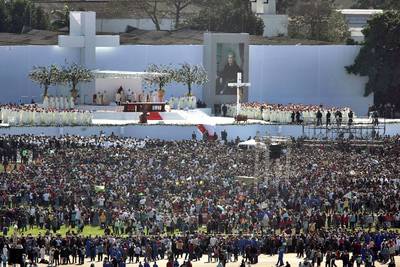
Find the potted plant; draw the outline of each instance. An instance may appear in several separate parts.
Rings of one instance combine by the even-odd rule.
[[[150,64],[145,71],[149,73],[147,78],[144,80],[150,85],[157,85],[158,87],[157,93],[158,101],[163,103],[163,99],[165,95],[165,89],[164,89],[167,84],[171,83],[174,77],[174,71],[170,65],[160,65]]]
[[[207,72],[206,71],[203,67],[202,65],[191,65],[188,63],[183,63],[185,64],[181,64],[181,68],[176,71],[175,75],[175,79],[176,81],[187,85],[188,91],[187,97],[188,96],[192,96],[192,91],[191,93],[192,85],[194,84],[199,85],[203,85],[208,82]]]
[[[71,96],[74,100],[74,101],[79,97],[77,85],[82,82],[89,82],[93,81],[94,77],[94,76],[90,70],[82,66],[75,63],[72,64],[64,67],[62,73],[62,78],[63,82],[69,84],[71,87]]]
[[[43,93],[44,99],[48,98],[48,89],[50,85],[54,85],[58,84],[61,80],[61,71],[59,67],[53,64],[54,65],[46,66],[35,66],[32,71],[28,75],[31,80],[37,83],[42,87],[44,88],[44,92]]]

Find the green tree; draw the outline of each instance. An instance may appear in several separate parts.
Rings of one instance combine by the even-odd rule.
[[[0,0],[0,32],[4,32],[8,30],[8,17],[5,0]]]
[[[24,8],[23,17],[23,25],[27,26],[28,25],[30,26],[32,24],[33,10],[34,8],[33,3],[26,1],[23,3],[25,4]]]
[[[38,6],[40,7],[36,7],[34,13],[34,23],[33,27],[36,29],[41,30],[45,30],[49,28],[50,21],[49,19],[49,15],[44,11],[42,7]]]
[[[373,8],[374,9],[400,9],[400,1],[398,0],[357,0],[355,4],[354,3],[353,8],[369,9]]]
[[[346,67],[347,71],[352,74],[363,76],[367,76],[369,79],[365,87],[365,97],[374,92],[376,103],[385,103],[390,102],[399,105],[400,103],[400,17],[400,11],[388,11],[373,17],[363,31],[365,38],[364,44],[355,60],[354,64]]]
[[[179,28],[181,19],[182,11],[195,1],[192,0],[166,0],[167,4],[172,7],[173,10],[172,13],[174,15],[175,19],[175,29]]]
[[[161,29],[160,21],[163,16],[165,16],[166,12],[162,9],[161,5],[163,1],[161,0],[131,0],[133,4],[135,4],[137,8],[143,12],[151,19],[155,26],[157,31],[160,31]],[[126,1],[127,0],[122,0],[122,2]]]
[[[11,1],[8,3],[10,18],[9,28],[10,32],[17,33],[21,33],[24,23],[26,19],[25,14],[26,7],[27,5],[27,1],[21,0],[14,0],[16,1]]]
[[[342,42],[345,40],[349,39],[351,36],[348,26],[348,25],[343,14],[338,11],[333,11],[330,15],[327,22],[328,24],[328,28],[326,38],[326,40],[333,42]]]
[[[288,13],[290,9],[294,7],[298,1],[299,0],[278,0],[276,3],[276,7],[278,15],[279,14],[286,14]]]
[[[69,17],[70,9],[68,5],[64,5],[64,6],[62,9],[52,10],[51,13],[53,20],[51,24],[52,27],[57,30],[65,27],[69,28]]]
[[[291,11],[291,16],[289,30],[291,36],[297,38],[304,38],[314,40],[329,41],[338,42],[345,41],[349,35],[348,27],[344,17],[337,12],[333,4],[333,0],[305,0],[296,4],[296,5]]]
[[[197,30],[206,30],[218,32],[246,32],[255,35],[262,35],[263,33],[264,25],[263,20],[256,16],[251,10],[249,1],[237,0],[221,0],[217,1],[211,0],[203,0],[201,4],[200,3],[201,8],[199,12],[188,20],[187,23],[190,28]]]

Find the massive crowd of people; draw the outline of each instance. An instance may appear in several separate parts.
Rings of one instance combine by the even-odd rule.
[[[278,123],[306,123],[335,124],[340,122],[345,124],[349,123],[349,119],[354,120],[355,115],[350,108],[340,108],[334,107],[330,108],[319,105],[293,104],[284,105],[280,104],[271,104],[252,102],[248,103],[242,103],[241,105],[239,114],[247,116],[250,119],[255,119]],[[223,105],[221,109],[224,116],[234,117],[236,114],[236,104],[226,104],[228,105]],[[318,118],[320,115],[320,120],[318,123]]]
[[[145,257],[146,262],[169,258],[173,267],[176,256],[184,255],[186,261],[194,261],[204,254],[212,261],[224,262],[237,260],[240,254],[249,262],[256,263],[259,253],[274,254],[294,251],[318,265],[323,257],[330,262],[340,259],[346,262],[371,264],[377,260],[388,262],[400,250],[400,236],[392,229],[400,227],[400,183],[397,159],[400,152],[400,143],[397,137],[384,140],[383,147],[369,152],[344,146],[307,146],[301,141],[294,142],[287,163],[273,162],[270,168],[274,171],[251,184],[244,184],[237,176],[255,176],[255,151],[240,149],[233,143],[222,144],[218,142],[142,140],[112,136],[95,136],[89,137],[71,136],[53,137],[24,135],[20,136],[1,136],[0,141],[0,155],[4,168],[0,176],[0,229],[7,235],[13,228],[15,235],[0,239],[0,244],[3,248],[3,260],[15,261],[16,249],[23,249],[30,261],[50,260],[55,263],[82,263],[84,258],[104,260],[103,255],[114,263],[137,261],[136,256]],[[89,225],[102,227],[105,236],[81,237],[80,233]],[[48,235],[17,237],[31,227],[46,228]],[[55,234],[63,225],[74,228],[65,237]],[[278,164],[284,164],[285,170],[281,171]]]

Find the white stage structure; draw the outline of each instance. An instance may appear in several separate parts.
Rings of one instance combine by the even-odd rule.
[[[117,47],[120,43],[120,35],[96,35],[96,12],[74,12],[70,12],[69,19],[70,17],[70,34],[67,36],[61,35],[58,37],[59,47],[80,48],[80,64],[88,69],[92,69],[96,68],[96,47]],[[92,82],[84,85],[80,85],[80,96],[81,94],[80,103],[89,103],[96,92],[95,89],[96,87]],[[93,83],[97,83],[96,79]]]
[[[95,94],[100,94],[103,96],[104,102],[107,105],[115,101],[115,95],[118,89],[121,87],[124,89],[124,94],[133,93],[137,95],[142,92],[143,88],[142,87],[144,80],[153,78],[157,76],[164,76],[169,74],[158,73],[152,72],[136,72],[126,71],[104,70],[94,70],[92,72],[94,76],[96,81],[95,86]]]
[[[115,47],[119,46],[120,42],[120,35],[96,35],[96,12],[77,12],[73,11],[75,12],[70,12],[70,33],[68,36],[60,35],[58,38],[59,46],[63,47],[80,48],[80,64],[90,69],[94,69],[96,66],[96,47]]]

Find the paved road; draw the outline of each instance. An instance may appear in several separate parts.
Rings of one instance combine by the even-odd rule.
[[[276,264],[278,257],[277,255],[271,257],[269,256],[263,255],[259,257],[259,263],[253,266],[273,267]],[[295,254],[284,254],[284,262],[288,261],[292,267],[298,267],[301,259],[297,258]],[[207,263],[207,256],[203,256],[202,260],[198,262],[192,262],[192,267],[214,267],[218,264],[214,262],[212,263]],[[240,267],[241,258],[240,256],[238,262],[227,263],[227,267]],[[167,262],[166,260],[162,260],[157,262],[158,267],[165,267]],[[400,266],[400,256],[395,257],[396,266]],[[95,267],[102,267],[102,262],[95,262]],[[84,265],[79,265],[81,266],[90,266],[91,262],[86,260]],[[336,261],[337,267],[342,267],[342,261]],[[137,267],[139,264],[127,264],[128,267]],[[375,267],[386,266],[379,263],[375,263]],[[183,263],[183,259],[179,259],[179,263],[181,264]],[[325,263],[321,263],[321,267],[325,267]],[[62,265],[65,266],[78,266],[78,265]],[[149,265],[153,266],[153,262]]]

